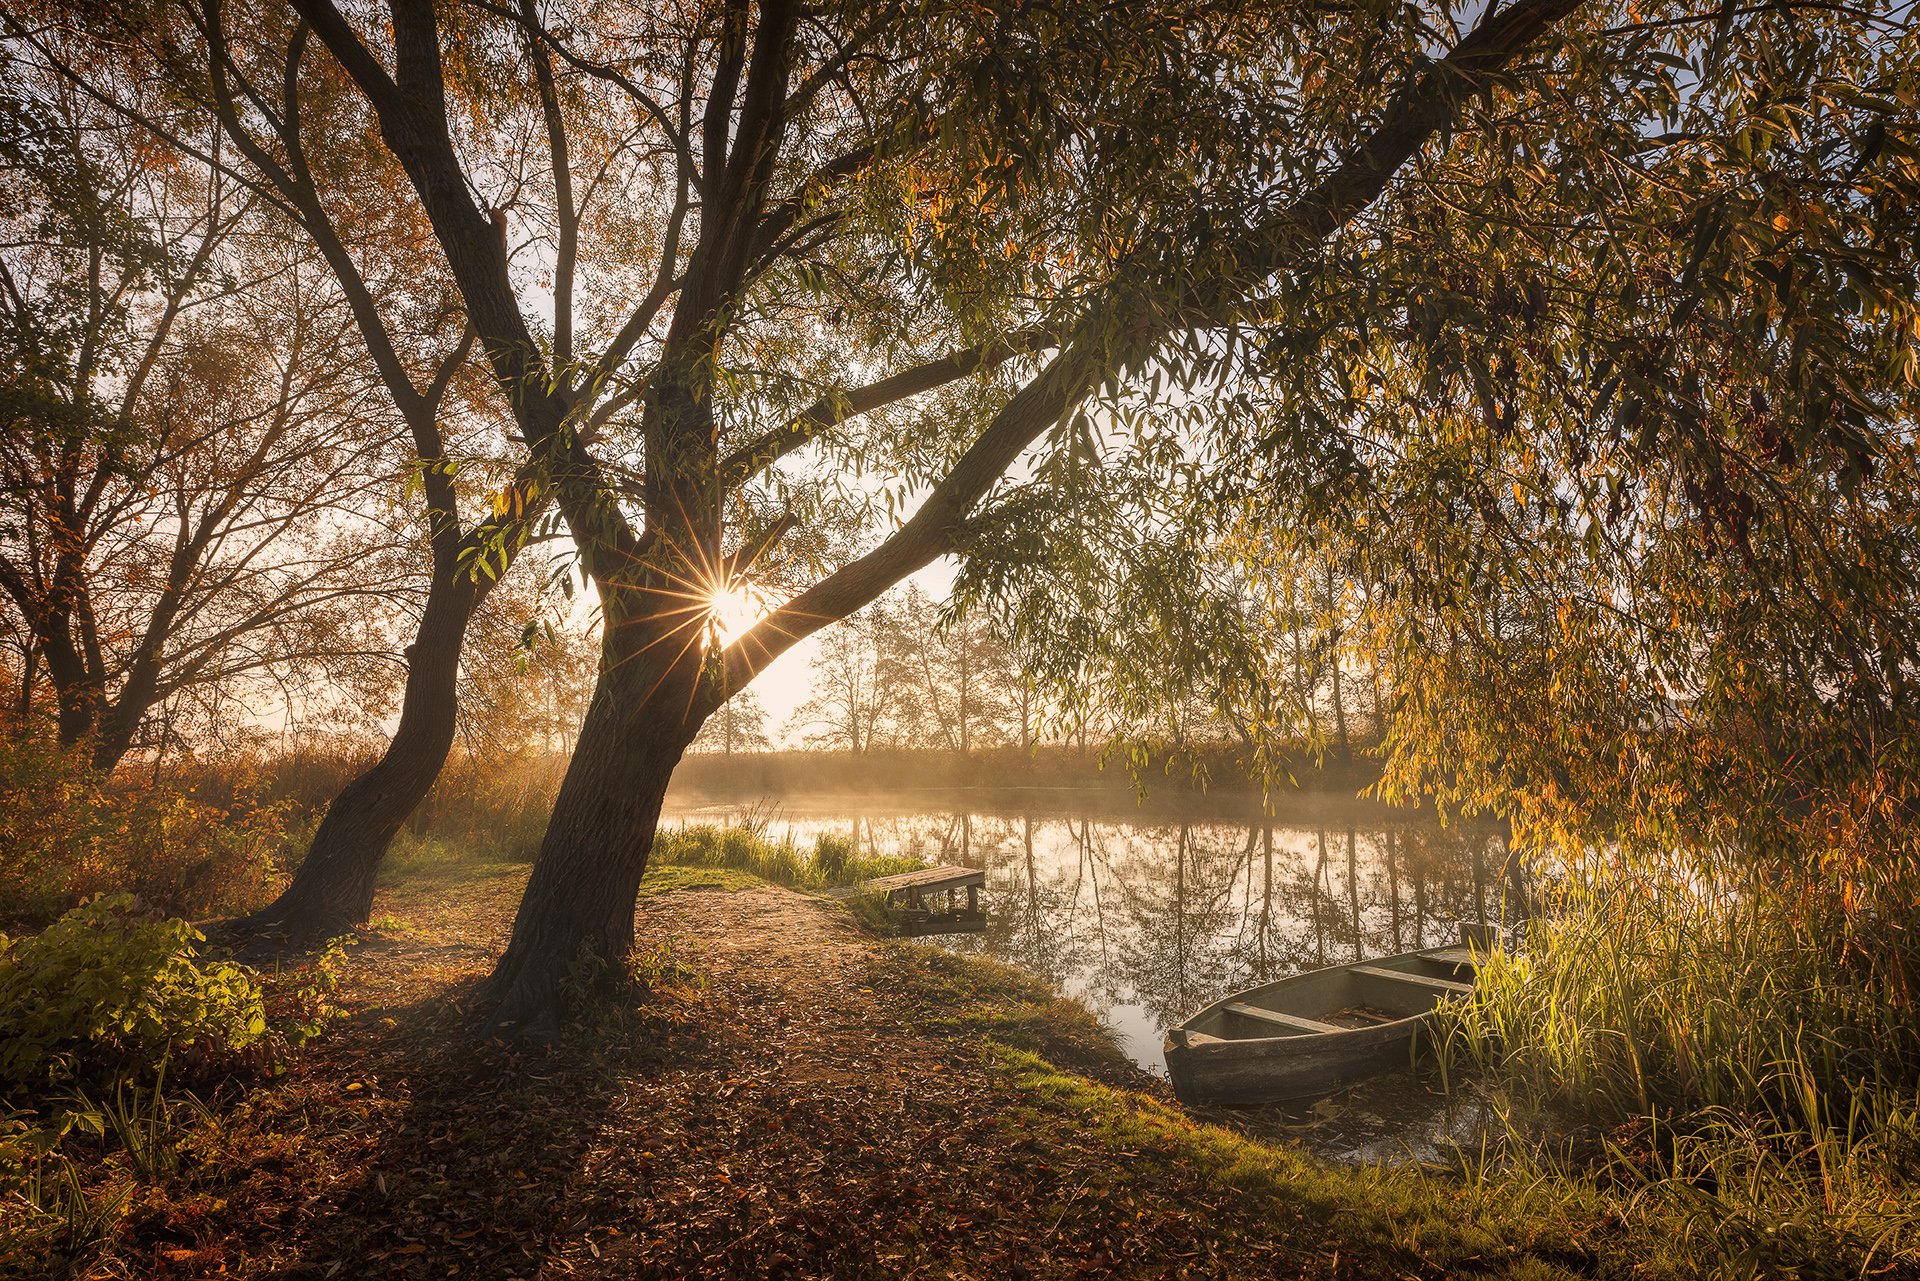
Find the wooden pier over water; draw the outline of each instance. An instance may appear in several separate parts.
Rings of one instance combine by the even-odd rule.
[[[939,865],[862,882],[857,888],[860,893],[878,896],[898,920],[902,936],[985,931],[985,917],[978,898],[986,876],[981,870],[948,865]],[[965,890],[965,902],[963,907],[958,896]],[[935,897],[934,905],[929,906],[928,897]]]

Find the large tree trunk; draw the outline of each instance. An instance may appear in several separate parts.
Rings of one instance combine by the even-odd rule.
[[[533,1035],[549,1035],[557,1025],[563,978],[584,972],[617,975],[626,969],[633,945],[635,907],[669,781],[700,720],[690,714],[701,665],[697,645],[661,661],[648,661],[652,653],[671,653],[672,643],[649,646],[621,636],[604,645],[600,675],[516,916],[510,942],[489,980],[489,996],[498,1001],[497,1020]],[[609,633],[627,631],[609,623]]]
[[[57,741],[62,748],[71,749],[89,741],[97,731],[105,696],[103,682],[86,661],[72,639],[71,628],[62,623],[39,633],[39,646],[55,696]]]
[[[427,795],[443,768],[456,732],[459,658],[468,625],[484,593],[471,577],[455,571],[435,578],[409,658],[408,675],[397,729],[378,762],[350,782],[331,802],[292,884],[274,902],[241,923],[248,928],[280,932],[299,943],[323,939],[365,922],[371,912],[378,870],[401,827]]]

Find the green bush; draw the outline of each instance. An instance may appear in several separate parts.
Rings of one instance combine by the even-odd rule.
[[[217,1126],[216,1112],[184,1087],[196,1077],[276,1067],[288,1051],[318,1033],[332,1017],[337,945],[312,966],[281,976],[198,956],[203,937],[186,922],[139,910],[128,894],[83,903],[36,936],[0,940],[0,1273],[74,1276],[115,1232],[139,1188],[176,1175],[195,1137]]]
[[[129,895],[94,900],[72,910],[40,934],[13,940],[0,935],[0,1092],[31,1102],[35,1096],[86,1086],[157,1080],[170,1063],[176,1076],[259,1063],[278,1042],[296,1044],[314,1034],[324,1019],[324,995],[332,979],[308,977],[277,996],[280,1010],[270,1011],[268,985],[247,966],[200,958],[195,950],[204,937],[185,921],[143,914]]]

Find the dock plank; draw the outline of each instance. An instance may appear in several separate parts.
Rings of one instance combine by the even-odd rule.
[[[914,871],[876,878],[860,883],[861,892],[871,894],[887,894],[908,890],[924,890],[928,891],[965,888],[969,886],[985,886],[985,874],[982,870],[946,865],[940,865]]]

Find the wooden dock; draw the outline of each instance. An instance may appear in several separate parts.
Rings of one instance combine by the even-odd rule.
[[[985,917],[978,898],[986,880],[983,870],[947,865],[940,865],[865,881],[858,886],[858,892],[880,898],[896,918],[902,935],[912,936],[938,933],[979,932],[985,929]],[[965,892],[964,907],[959,900],[961,891]],[[934,897],[935,901],[930,907],[927,898]]]

